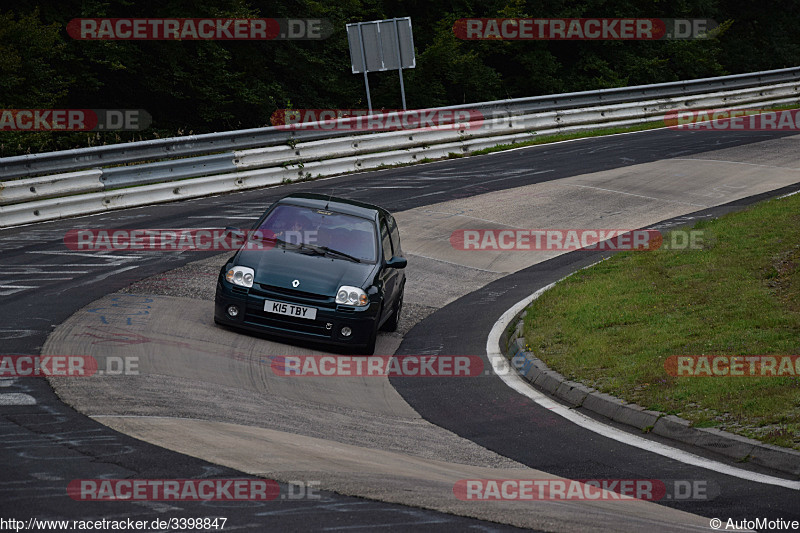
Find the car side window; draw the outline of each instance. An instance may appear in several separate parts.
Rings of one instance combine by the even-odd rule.
[[[388,225],[393,249],[395,255],[399,255],[402,253],[400,243],[400,239],[399,230],[397,226],[396,221],[392,217],[388,217]]]
[[[381,236],[384,258],[387,261],[392,258],[393,255],[390,234],[386,224],[386,221],[382,219],[380,224],[381,232]]]

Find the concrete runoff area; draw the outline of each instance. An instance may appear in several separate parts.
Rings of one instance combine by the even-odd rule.
[[[528,528],[547,530],[587,528],[590,523],[593,531],[637,531],[644,527],[656,527],[661,531],[699,531],[706,529],[707,519],[672,509],[662,514],[661,507],[641,500],[553,501],[462,501],[453,496],[453,486],[461,479],[517,479],[558,480],[556,476],[525,468],[489,468],[421,458],[412,455],[354,446],[261,428],[196,420],[189,420],[101,417],[97,419],[122,433],[154,440],[160,445],[191,456],[213,453],[217,463],[249,473],[279,480],[314,480],[338,493],[441,510],[451,513]],[[176,434],[193,434],[192,440],[176,439]],[[261,450],[257,458],[251,451]]]
[[[544,472],[523,467],[421,419],[390,385],[387,377],[282,377],[272,371],[270,356],[287,354],[318,355],[322,354],[216,328],[212,320],[212,302],[165,296],[111,295],[76,313],[49,338],[44,353],[92,355],[103,370],[123,360],[135,361],[137,374],[51,379],[61,398],[83,413],[118,431],[163,447],[247,472],[286,482],[294,480],[319,481],[323,490],[422,507],[530,528],[549,529],[552,523],[584,528],[591,524],[605,531],[636,530],[644,523],[675,531],[700,529],[706,523],[703,518],[643,501],[510,502],[457,500],[452,489],[459,479],[557,479]],[[397,342],[388,345],[385,336],[380,347],[394,351]]]
[[[213,324],[213,302],[163,296],[112,295],[75,314],[49,338],[46,348],[51,353],[57,346],[61,353],[94,355],[100,368],[106,368],[108,358],[135,357],[139,374],[82,378],[60,378],[57,384],[59,394],[80,411],[91,416],[100,415],[171,416],[250,424],[321,438],[332,437],[346,443],[400,451],[418,449],[425,456],[481,465],[520,466],[464,440],[437,442],[439,429],[422,420],[390,385],[387,377],[297,377],[281,376],[273,370],[274,355],[322,355],[322,352],[285,345],[218,327]],[[134,326],[100,323],[115,320],[108,315],[97,315],[115,304],[127,305],[134,309],[149,306],[148,313]],[[399,343],[395,337],[383,336],[375,352],[390,355]],[[97,403],[98,396],[109,400]]]
[[[100,362],[108,357],[138,357],[140,375],[51,379],[62,400],[110,427],[155,444],[221,464],[278,479],[320,479],[323,489],[451,512],[516,525],[556,531],[586,527],[631,530],[651,526],[673,531],[707,526],[708,520],[649,502],[546,502],[462,502],[453,496],[451,483],[468,477],[542,479],[548,474],[528,469],[421,419],[384,378],[342,378],[278,377],[267,362],[270,356],[324,353],[226,330],[213,324],[211,301],[159,295],[148,296],[111,295],[79,311],[53,332],[42,353],[94,355]],[[691,159],[663,160],[448,201],[396,213],[409,263],[405,302],[408,307],[439,308],[505,275],[555,256],[560,252],[459,251],[452,248],[450,234],[457,229],[607,229],[634,228],[800,182],[800,153],[797,149],[798,135],[731,149],[699,154]],[[151,300],[147,314],[124,315],[115,304],[141,301],[144,296]],[[400,343],[397,336],[381,334],[375,354],[391,355]],[[208,275],[203,282],[213,288],[216,279]]]
[[[479,229],[633,229],[647,226],[656,222],[779,188],[800,181],[800,154],[795,150],[783,154],[783,160],[773,161],[773,166],[752,165],[734,160],[728,150],[703,154],[704,158],[661,161],[546,182],[409,210],[396,215],[405,249],[411,253],[410,262],[418,255],[499,275],[515,272],[564,252],[552,251],[456,250],[450,243],[450,235],[456,230]],[[746,150],[740,147],[735,150],[740,159]],[[798,137],[792,137],[796,146],[799,142]]]

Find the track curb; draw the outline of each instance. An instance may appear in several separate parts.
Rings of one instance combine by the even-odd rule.
[[[523,318],[529,304],[512,318],[509,324],[516,324],[512,333],[506,327],[500,339],[500,347],[505,347],[504,353],[521,377],[535,388],[574,408],[581,408],[644,432],[654,434],[719,454],[743,463],[748,462],[800,477],[800,452],[779,447],[713,428],[694,428],[689,421],[676,416],[649,410],[602,392],[578,382],[572,381],[552,369],[525,348],[523,333]]]

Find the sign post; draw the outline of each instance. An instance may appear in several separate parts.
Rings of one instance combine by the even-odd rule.
[[[351,60],[352,74],[363,73],[365,82],[369,112],[373,113],[367,73],[397,69],[400,78],[401,94],[403,109],[407,109],[406,103],[402,68],[415,68],[415,57],[413,43],[413,36],[410,17],[406,17],[375,21],[346,24]]]
[[[364,41],[363,34],[362,26],[359,22],[358,27],[358,33],[361,55],[362,61],[362,65],[366,65],[366,57]],[[369,113],[372,114],[372,110],[371,97],[369,88],[368,77],[368,71],[366,67],[363,68],[363,73],[366,90],[368,106]],[[351,64],[354,64],[352,60],[352,52],[351,55]],[[355,73],[355,69],[353,72]]]

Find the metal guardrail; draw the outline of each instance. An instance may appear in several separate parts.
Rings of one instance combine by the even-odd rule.
[[[544,130],[587,123],[599,125],[620,119],[621,114],[633,119],[662,119],[667,109],[698,108],[735,104],[768,103],[783,99],[798,95],[799,82],[773,86],[695,95],[683,102],[677,102],[673,99],[647,100],[574,109],[540,112],[485,120],[464,124],[462,128],[452,129],[448,127],[375,133],[369,136],[347,137],[320,141],[299,143],[290,149],[286,146],[260,148],[234,152],[235,156],[234,163],[239,170],[269,167],[289,162],[295,166],[299,163],[335,158],[344,155],[355,155],[402,149],[411,149],[441,142],[449,132],[451,139],[456,132],[461,140],[477,137],[488,138],[529,131],[540,132]]]
[[[282,127],[260,128],[135,142],[37,154],[0,158],[0,180],[152,160],[158,160],[285,144],[289,142],[304,142],[353,135],[346,131],[325,131],[293,130]],[[478,110],[487,119],[527,114],[538,112],[620,103],[646,99],[670,98],[718,91],[757,87],[800,80],[800,67],[789,68],[728,76],[648,85],[512,99],[444,107],[436,110]],[[339,119],[338,124],[348,124],[356,119]]]
[[[175,160],[163,161],[144,165],[122,166],[103,169],[101,179],[106,189],[125,187],[133,185],[142,185],[206,175],[235,171],[237,167],[234,163],[235,155],[232,151],[226,153]]]
[[[321,135],[323,139],[136,165],[94,169],[0,182],[0,227],[54,219],[115,209],[177,200],[273,185],[305,178],[378,168],[382,166],[465,154],[500,144],[513,144],[529,140],[532,136],[574,132],[614,126],[627,126],[662,119],[667,112],[691,108],[753,108],[800,103],[800,81],[774,85],[653,99],[532,113],[521,115],[495,114],[495,118],[472,123],[354,135],[347,130],[332,138],[328,132],[301,130],[293,133],[306,132]],[[320,124],[328,125],[338,121],[328,121]]]

